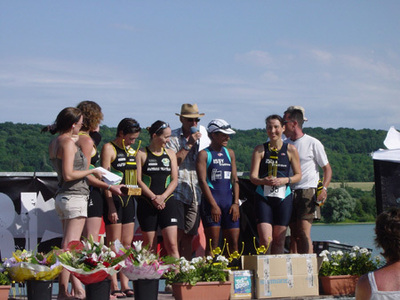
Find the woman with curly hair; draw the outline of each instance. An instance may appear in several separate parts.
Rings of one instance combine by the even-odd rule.
[[[376,236],[375,240],[375,244],[384,250],[382,254],[386,261],[386,265],[376,271],[365,274],[359,278],[356,288],[356,299],[362,300],[367,299],[381,299],[388,300],[400,299],[400,208],[393,208],[382,213],[377,217],[375,231]]]
[[[100,123],[103,119],[103,114],[100,106],[96,102],[87,100],[79,103],[77,106],[81,111],[83,116],[83,121],[81,129],[79,133],[78,143],[88,162],[88,168],[95,168],[99,163],[100,156],[97,147],[101,140],[101,136],[99,132],[99,127]],[[102,181],[92,177],[87,178],[89,179],[90,191],[88,203],[88,218],[87,216],[84,232],[84,236],[89,237],[91,234],[96,242],[98,239],[99,233],[101,226],[103,214],[104,198],[103,191],[108,190],[116,195],[122,195],[121,190],[121,185],[110,185]]]

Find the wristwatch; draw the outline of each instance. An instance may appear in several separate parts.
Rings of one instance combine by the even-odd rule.
[[[185,144],[183,148],[188,151],[190,151],[192,147],[193,146],[188,145],[190,144]]]

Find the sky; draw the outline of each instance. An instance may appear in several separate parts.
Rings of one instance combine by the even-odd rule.
[[[63,107],[76,106],[81,100],[92,100],[100,105],[104,114],[103,124],[114,128],[125,117],[135,118],[145,128],[157,120],[168,121],[173,129],[180,126],[178,114],[183,103],[197,103],[201,113],[206,113],[201,122],[202,126],[216,118],[226,119],[235,129],[265,128],[265,117],[271,114],[282,114],[289,105],[302,105],[309,120],[304,127],[372,129],[388,130],[392,126],[400,130],[400,0],[277,1],[233,0],[164,1],[158,0],[108,0],[84,1],[0,0],[0,123],[6,122],[36,124],[51,124]]]

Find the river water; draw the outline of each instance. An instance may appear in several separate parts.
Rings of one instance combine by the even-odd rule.
[[[374,245],[374,240],[375,234],[374,232],[375,224],[362,224],[340,225],[342,224],[334,225],[330,225],[314,224],[311,231],[311,236],[313,241],[317,241],[336,240],[343,244],[362,247],[369,248],[373,250],[373,256],[378,255],[381,250]]]

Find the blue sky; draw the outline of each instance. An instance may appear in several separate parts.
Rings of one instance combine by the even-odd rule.
[[[53,1],[0,0],[0,122],[50,124],[61,109],[87,99],[98,102],[102,107],[105,117],[103,124],[115,127],[123,117],[135,117],[144,127],[159,119],[170,122],[172,127],[179,127],[179,121],[176,115],[182,103],[197,103],[206,116],[201,120],[204,126],[213,118],[223,118],[239,129],[263,128],[265,116],[275,113],[281,114],[289,105],[302,105],[306,108],[307,127],[389,129],[390,125],[400,129],[400,0],[373,1],[323,1],[223,1],[150,1],[101,1]]]

